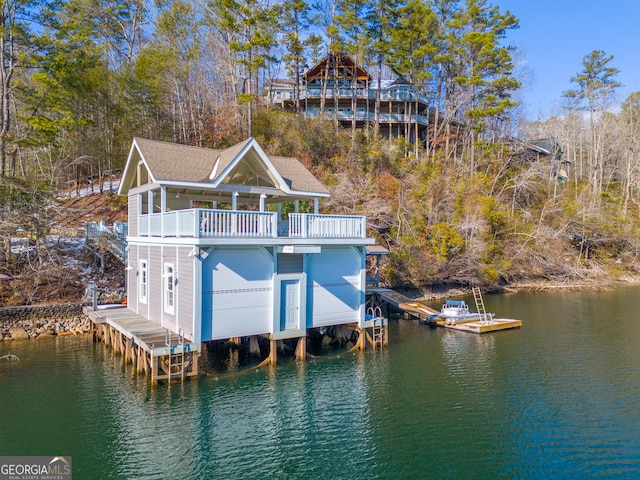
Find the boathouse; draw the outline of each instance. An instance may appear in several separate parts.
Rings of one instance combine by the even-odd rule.
[[[187,342],[191,351],[199,351],[202,342],[263,335],[271,340],[270,358],[275,362],[276,341],[298,338],[298,357],[306,356],[305,342],[308,329],[347,325],[361,333],[360,347],[381,336],[373,331],[381,318],[373,318],[365,313],[366,263],[366,246],[375,242],[366,236],[366,217],[320,214],[320,202],[329,197],[329,191],[296,158],[268,156],[253,137],[223,151],[134,138],[118,193],[128,197],[127,312],[147,319]]]

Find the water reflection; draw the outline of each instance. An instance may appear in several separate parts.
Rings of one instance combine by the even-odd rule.
[[[409,320],[392,321],[389,348],[299,364],[291,362],[224,377],[204,377],[181,384],[153,388],[118,357],[85,336],[10,344],[10,350],[22,359],[16,364],[0,364],[0,454],[11,455],[71,454],[77,478],[537,478],[633,478],[640,467],[640,369],[640,323],[634,312],[640,311],[640,289],[620,289],[613,292],[532,293],[485,297],[488,310],[525,321],[522,329],[481,336],[424,326]]]

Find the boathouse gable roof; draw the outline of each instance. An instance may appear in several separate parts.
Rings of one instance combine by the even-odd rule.
[[[282,195],[328,197],[330,192],[296,159],[291,157],[268,157],[253,137],[243,142],[223,150],[195,147],[135,137],[133,141],[119,190],[119,195],[127,195],[129,190],[148,183],[175,187],[198,188],[209,190],[229,191],[233,186],[262,188],[268,190],[279,191]]]

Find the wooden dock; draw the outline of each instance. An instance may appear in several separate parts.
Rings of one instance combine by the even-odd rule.
[[[375,288],[367,292],[376,295],[383,301],[403,312],[418,319],[419,323],[456,330],[480,334],[509,329],[522,327],[522,320],[496,318],[486,321],[479,316],[465,321],[459,321],[455,323],[447,322],[443,319],[432,319],[431,315],[436,315],[440,312],[429,307],[418,301],[413,300],[391,289]]]
[[[189,377],[198,375],[198,361],[200,354],[200,347],[175,333],[125,307],[101,309],[96,310],[86,307],[84,312],[91,320],[93,324],[93,335],[94,341],[101,341],[107,346],[111,346],[114,353],[123,355],[125,362],[130,362],[134,364],[138,373],[144,373],[151,376],[152,385],[162,381],[184,380]]]
[[[429,325],[447,328],[454,330],[476,333],[486,333],[515,328],[519,328],[523,325],[521,320],[496,318],[486,321],[479,318],[456,322],[455,324],[451,323],[447,323],[444,319],[439,319],[432,321],[427,318],[423,319],[419,319],[420,322]]]

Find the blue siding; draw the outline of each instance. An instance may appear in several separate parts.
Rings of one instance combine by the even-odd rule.
[[[273,273],[274,267],[272,258],[261,248],[234,249],[230,248],[217,248],[204,260],[202,274],[202,341],[222,339],[239,336],[245,336],[269,333],[271,330],[273,314]]]
[[[363,296],[363,287],[361,279],[362,263],[361,255],[352,247],[323,247],[321,254],[311,254],[307,256],[308,293],[307,298],[307,328],[358,322],[360,317],[360,308]]]

